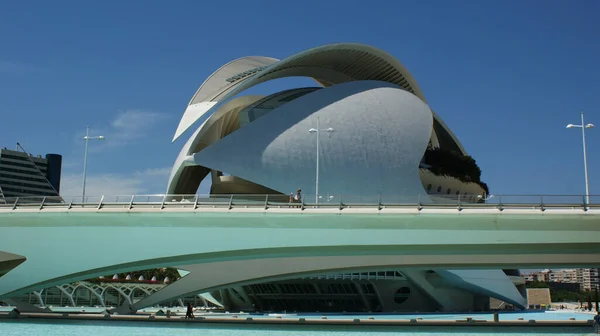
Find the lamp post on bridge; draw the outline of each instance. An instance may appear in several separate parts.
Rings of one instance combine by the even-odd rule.
[[[594,128],[594,125],[590,123],[585,124],[584,119],[584,113],[585,112],[581,111],[581,125],[571,124],[567,124],[566,128],[582,128],[582,137],[583,155],[584,167],[585,183],[585,187],[586,205],[590,205],[589,192],[588,172],[587,159],[587,152],[586,143],[585,128]]]
[[[320,129],[320,120],[317,116],[317,127],[309,129],[309,133],[316,133],[316,138],[317,136],[316,143],[317,141],[316,148],[316,167],[315,190],[315,203],[318,204],[319,200],[319,174],[320,166],[319,168],[320,148],[320,133],[323,131],[330,133],[334,131],[334,129],[330,127],[325,129]]]
[[[86,180],[87,168],[88,145],[88,144],[90,140],[105,140],[104,136],[89,136],[89,131],[90,129],[89,124],[86,129],[86,136],[83,138],[85,142],[84,163],[83,172],[82,193],[82,205],[85,201]]]
[[[487,201],[495,197],[494,195],[488,195],[484,193],[483,195],[477,195],[477,198],[484,201],[484,203],[487,203]]]

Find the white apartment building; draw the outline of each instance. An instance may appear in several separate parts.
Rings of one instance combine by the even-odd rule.
[[[600,269],[596,268],[581,268],[577,269],[563,269],[551,270],[547,269],[541,271],[524,274],[522,276],[527,281],[551,282],[570,283],[578,283],[580,286],[582,291],[588,291],[593,290],[600,285]]]
[[[548,281],[551,282],[574,283],[577,283],[577,270],[575,269],[561,269],[559,270],[553,270],[548,272]]]
[[[583,291],[588,291],[593,290],[599,286],[599,271],[600,269],[596,268],[583,268],[581,269],[577,269],[577,281],[580,285]]]

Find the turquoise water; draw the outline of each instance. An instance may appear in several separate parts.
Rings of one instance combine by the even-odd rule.
[[[272,314],[268,315],[248,313],[206,313],[196,312],[195,316],[216,317],[221,318],[236,315],[239,317],[248,317],[275,318],[279,316],[286,318],[292,318],[319,319],[323,316],[327,316],[330,319],[341,319],[345,320],[362,319],[368,319],[370,316],[377,320],[407,320],[421,318],[424,320],[456,320],[471,317],[478,320],[494,320],[493,313],[460,313],[454,314],[432,313],[400,314],[367,314],[363,315],[353,314],[321,314],[317,313],[307,314]],[[593,320],[594,313],[579,312],[564,310],[558,311],[542,311],[500,312],[499,320],[504,321],[515,321],[519,319],[544,321],[553,320],[566,321],[573,317],[578,321]],[[100,313],[107,308],[79,307],[51,307],[52,311],[59,312],[70,312],[77,313],[81,312],[94,313]],[[173,312],[178,312],[178,315],[183,315],[185,311],[184,307],[178,308],[161,308],[165,312],[169,309]],[[140,313],[154,313],[160,309],[157,308],[140,310]],[[13,309],[12,307],[0,307],[0,311],[9,311]]]
[[[376,320],[405,320],[421,318],[424,320],[450,320],[452,321],[469,317],[479,320],[488,320],[492,321],[494,317],[492,313],[479,314],[477,313],[464,313],[458,314],[423,313],[419,314],[379,314],[357,315],[335,314],[272,314],[279,315],[286,318],[302,317],[308,319],[319,319],[324,315],[331,319],[341,319],[345,320],[360,319],[365,319],[372,317]],[[593,319],[594,314],[590,313],[575,312],[569,311],[546,311],[544,312],[501,312],[498,318],[502,321],[515,321],[521,318],[524,320],[531,320],[546,321],[553,320],[566,321],[573,317],[579,321],[585,321]],[[197,315],[195,316],[205,316],[209,317],[214,314]],[[248,316],[257,316],[249,314]]]
[[[40,321],[28,322],[21,320],[2,320],[0,324],[0,336],[115,336],[119,335],[136,336],[189,336],[193,335],[210,336],[384,336],[432,336],[436,335],[457,336],[461,335],[470,336],[513,336],[524,335],[531,336],[554,335],[594,335],[591,327],[572,329],[538,327],[534,328],[506,327],[493,327],[482,329],[478,327],[405,327],[341,326],[267,326],[263,325],[243,326],[190,323],[181,323],[173,324],[167,323],[108,321]]]
[[[188,323],[171,323],[111,321],[38,320],[0,320],[0,336],[35,336],[39,335],[56,336],[85,336],[123,335],[132,336],[143,335],[152,336],[191,335],[214,336],[369,336],[389,335],[406,336],[428,336],[439,335],[456,336],[460,335],[485,336],[529,335],[533,336],[550,335],[594,335],[591,326],[572,328],[534,327],[460,327],[427,327],[423,326],[413,327],[364,326],[318,326],[240,325]],[[376,320],[404,320],[420,318],[424,320],[454,320],[468,317],[484,320],[493,320],[493,314],[396,314],[392,315],[382,314],[356,315],[333,314],[278,314],[264,315],[239,313],[235,314],[217,313],[197,314],[195,316],[226,318],[236,314],[241,318],[249,316],[274,319],[278,316],[289,318],[321,319],[324,315],[330,320],[340,320],[365,319],[372,317]],[[567,320],[571,318],[581,321],[592,319],[594,314],[569,311],[548,311],[544,312],[500,312],[500,321],[512,321],[522,318],[526,320]]]

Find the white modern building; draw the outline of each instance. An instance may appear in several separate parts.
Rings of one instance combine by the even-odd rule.
[[[178,138],[196,122],[204,120],[183,147],[172,171],[168,189],[168,194],[195,194],[201,181],[210,174],[212,183],[211,194],[262,194],[287,195],[301,188],[306,201],[330,200],[352,202],[382,199],[388,202],[419,201],[425,203],[447,199],[478,202],[477,196],[487,194],[487,187],[480,179],[480,170],[453,133],[427,104],[424,94],[406,68],[390,55],[378,49],[358,44],[334,44],[311,49],[281,60],[268,57],[244,57],[226,64],[206,79],[191,100],[181,120],[173,140]],[[317,85],[278,92],[267,96],[243,95],[243,91],[266,81],[293,76],[312,77]]]
[[[268,194],[273,198],[287,199],[301,189],[303,202],[376,202],[467,203],[482,202],[488,192],[487,186],[480,179],[480,170],[451,130],[431,108],[416,81],[403,65],[384,51],[361,44],[333,44],[307,50],[281,60],[259,56],[243,57],[226,64],[208,77],[193,96],[181,119],[173,140],[177,140],[196,123],[202,121],[184,145],[172,169],[167,194],[195,195],[201,182],[210,175],[212,197],[232,194],[261,195]],[[458,284],[443,281],[438,270],[408,270],[388,269],[252,284],[238,286],[211,293],[227,307],[247,310],[368,311],[436,310],[441,296],[460,301],[453,309],[470,310],[489,310],[489,298],[494,296],[494,287],[501,288],[509,283],[522,298],[510,300],[518,307],[525,294],[524,283],[517,270],[507,270],[495,275],[486,288],[460,285],[460,272],[453,275]],[[266,81],[293,76],[314,78],[316,86],[295,88],[266,95],[244,95],[244,91]],[[481,277],[486,279],[491,274],[481,271]]]

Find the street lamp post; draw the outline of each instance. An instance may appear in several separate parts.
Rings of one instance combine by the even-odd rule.
[[[311,133],[316,133],[317,138],[316,141],[317,142],[316,147],[316,163],[315,196],[315,203],[318,204],[319,196],[319,172],[320,144],[320,132],[324,131],[330,133],[334,131],[334,129],[330,127],[325,129],[320,129],[320,121],[318,116],[317,118],[317,128],[313,128],[309,129],[310,134]]]
[[[587,159],[586,138],[585,133],[585,129],[594,127],[592,123],[585,124],[584,119],[584,113],[585,112],[581,111],[581,125],[569,124],[565,128],[582,128],[582,139],[583,151],[584,169],[585,179],[586,205],[590,205],[589,192],[588,172]]]
[[[484,203],[485,203],[496,196],[492,195],[488,195],[484,193],[483,195],[477,195],[477,198],[484,201]]]
[[[87,162],[88,148],[88,144],[89,140],[104,140],[104,136],[89,136],[89,132],[90,128],[88,125],[86,131],[86,135],[83,139],[85,140],[84,165],[83,170],[82,195],[82,204],[85,203],[86,178],[87,170]]]

